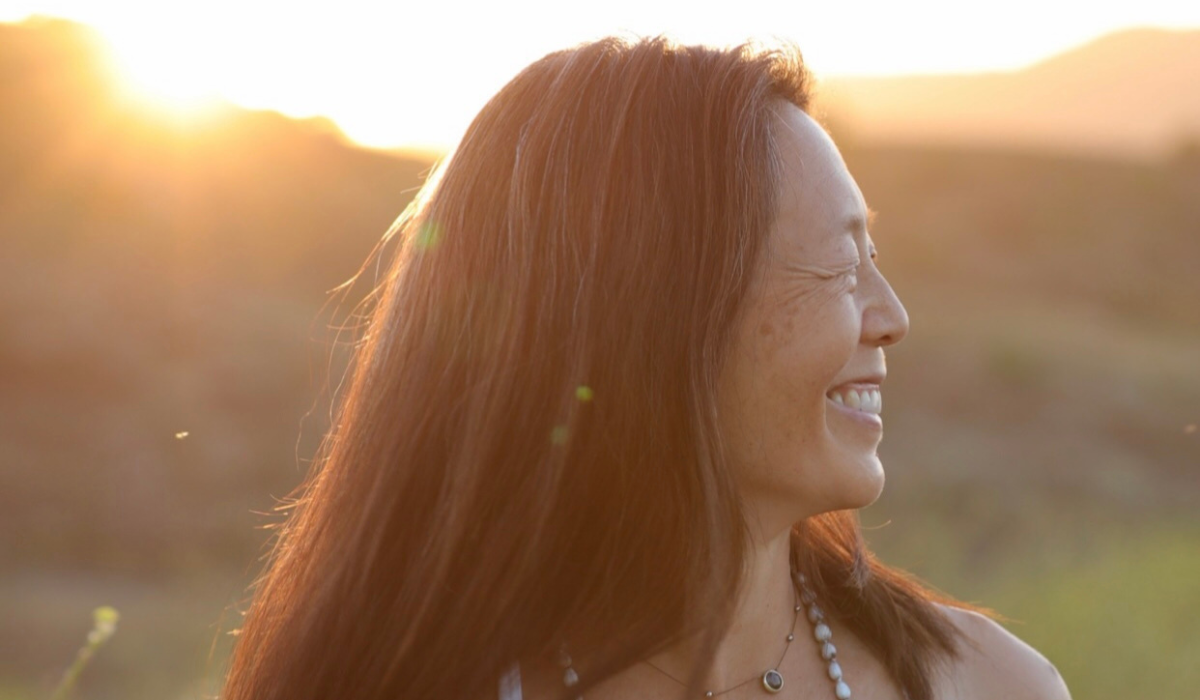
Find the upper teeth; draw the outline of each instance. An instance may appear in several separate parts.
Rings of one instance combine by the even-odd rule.
[[[852,389],[836,390],[829,392],[828,396],[836,403],[844,405],[867,412],[877,414],[881,413],[882,407],[881,394],[879,390],[869,389],[858,390]]]

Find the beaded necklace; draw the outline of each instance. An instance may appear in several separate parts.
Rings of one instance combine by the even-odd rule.
[[[793,570],[792,575],[799,602],[794,606],[793,631],[787,635],[784,653],[774,668],[770,668],[760,676],[756,676],[724,690],[718,691],[706,690],[702,696],[708,700],[741,687],[760,677],[765,691],[771,694],[780,693],[784,684],[783,676],[778,670],[794,638],[795,620],[802,608],[806,608],[806,617],[812,626],[818,653],[827,664],[827,674],[834,686],[834,695],[839,700],[849,700],[852,694],[850,688],[843,678],[843,673],[837,658],[837,650],[832,641],[832,632],[803,573]],[[579,676],[564,645],[559,648],[557,662],[563,672],[563,683],[569,689],[579,684]],[[683,682],[647,661],[650,666],[677,683],[686,686]],[[575,700],[583,700],[581,695]]]

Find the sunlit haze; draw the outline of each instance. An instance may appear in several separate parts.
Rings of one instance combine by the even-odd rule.
[[[18,21],[35,14],[73,19],[94,26],[110,43],[125,80],[140,92],[187,111],[218,97],[249,108],[273,109],[296,117],[330,116],[350,138],[370,146],[441,149],[455,142],[484,101],[524,66],[549,51],[610,33],[670,34],[682,41],[727,44],[749,37],[781,36],[796,41],[818,75],[995,72],[1022,67],[1111,31],[1133,26],[1200,27],[1200,3],[1154,0],[1131,3],[1060,3],[1026,0],[986,6],[945,0],[863,3],[762,0],[735,3],[615,1],[588,4],[586,12],[564,12],[562,3],[539,0],[492,3],[419,2],[383,3],[355,0],[334,4],[214,1],[187,4],[112,0],[15,0],[0,7],[0,21]]]

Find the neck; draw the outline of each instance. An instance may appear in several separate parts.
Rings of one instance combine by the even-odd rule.
[[[775,667],[784,651],[788,633],[793,631],[795,595],[790,573],[790,531],[786,529],[767,540],[756,540],[748,552],[745,573],[729,629],[719,644],[712,660],[702,675],[705,688],[718,693]],[[650,663],[677,679],[686,680],[695,664],[700,663],[701,639],[690,636],[649,659]]]

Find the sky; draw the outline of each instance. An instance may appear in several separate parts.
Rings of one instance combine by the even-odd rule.
[[[1131,27],[1200,28],[1200,2],[1172,0],[1103,3],[1056,0],[1009,0],[1004,3],[973,3],[960,0],[846,1],[758,0],[691,1],[617,0],[570,3],[559,0],[460,1],[456,0],[342,0],[338,2],[227,0],[181,3],[168,0],[0,0],[0,21],[20,21],[32,15],[64,17],[93,25],[110,44],[122,76],[131,89],[175,110],[198,110],[216,98],[254,109],[273,109],[295,117],[328,116],[352,139],[368,146],[443,150],[454,144],[485,101],[525,66],[550,51],[609,34],[653,35],[665,32],[684,42],[730,44],[752,37],[781,37],[795,41],[818,76],[1004,71],[1018,69],[1113,31]]]

